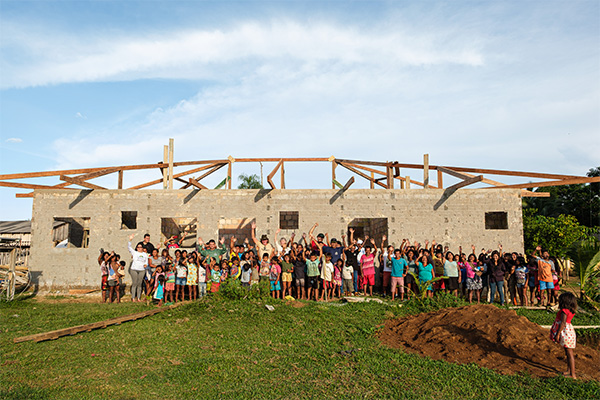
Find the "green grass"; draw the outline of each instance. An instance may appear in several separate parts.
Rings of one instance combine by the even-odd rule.
[[[531,321],[541,325],[552,325],[556,317],[557,311],[545,310],[517,309],[516,311],[518,315],[524,316]],[[572,321],[572,325],[582,325],[586,326],[593,325],[600,325],[600,313],[592,310],[586,310],[586,313],[580,312],[576,313]]]
[[[524,376],[504,376],[475,365],[459,365],[429,359],[386,347],[379,342],[376,333],[386,318],[417,311],[412,307],[391,307],[373,302],[343,305],[308,303],[301,309],[276,301],[242,301],[211,299],[187,305],[136,321],[46,342],[13,344],[14,337],[91,322],[139,311],[148,307],[138,304],[43,303],[28,299],[0,305],[0,398],[78,399],[105,398],[125,399],[238,398],[387,398],[462,399],[513,398],[529,399],[600,398],[600,384],[596,382],[576,382],[560,377],[545,380]],[[264,304],[274,304],[275,312],[266,311]]]

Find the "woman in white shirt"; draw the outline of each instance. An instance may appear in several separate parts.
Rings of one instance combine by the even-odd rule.
[[[135,251],[131,245],[131,241],[136,234],[133,234],[129,236],[128,249],[132,256],[133,260],[130,270],[130,274],[132,279],[132,286],[131,291],[132,297],[132,301],[135,302],[141,301],[143,280],[144,281],[145,270],[148,264],[149,254],[144,249],[141,243],[137,245]]]

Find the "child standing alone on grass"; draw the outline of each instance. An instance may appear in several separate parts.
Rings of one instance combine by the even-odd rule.
[[[573,317],[577,310],[577,301],[575,295],[570,292],[565,292],[559,296],[559,310],[550,332],[550,338],[564,347],[567,361],[567,371],[563,374],[566,376],[570,376],[574,379],[576,379],[575,369],[574,352],[576,345],[576,334],[571,323]]]

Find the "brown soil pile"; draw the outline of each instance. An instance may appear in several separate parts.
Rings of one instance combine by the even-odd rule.
[[[386,321],[384,330],[379,335],[384,344],[433,358],[462,364],[475,363],[483,367],[495,370],[503,374],[514,374],[527,371],[534,376],[543,377],[553,377],[566,371],[566,360],[563,348],[549,339],[549,331],[510,310],[505,310],[489,305],[474,305],[465,307],[444,309],[434,312]],[[578,378],[600,380],[600,352],[578,344],[575,350],[576,371]]]

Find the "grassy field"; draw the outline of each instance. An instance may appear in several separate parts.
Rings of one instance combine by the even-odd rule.
[[[577,382],[560,377],[544,380],[523,376],[504,376],[474,365],[458,365],[428,359],[383,346],[374,334],[386,318],[418,311],[415,307],[393,307],[383,304],[295,303],[296,306],[278,301],[238,301],[213,298],[186,305],[137,321],[47,342],[12,344],[15,337],[91,322],[144,310],[147,306],[133,303],[115,304],[52,302],[29,299],[0,304],[0,398],[79,399],[106,398],[110,399],[243,398],[453,398],[522,398],[551,399],[600,397],[600,384],[596,382]],[[264,304],[273,304],[275,311],[267,311]],[[542,310],[538,319],[547,319]]]

